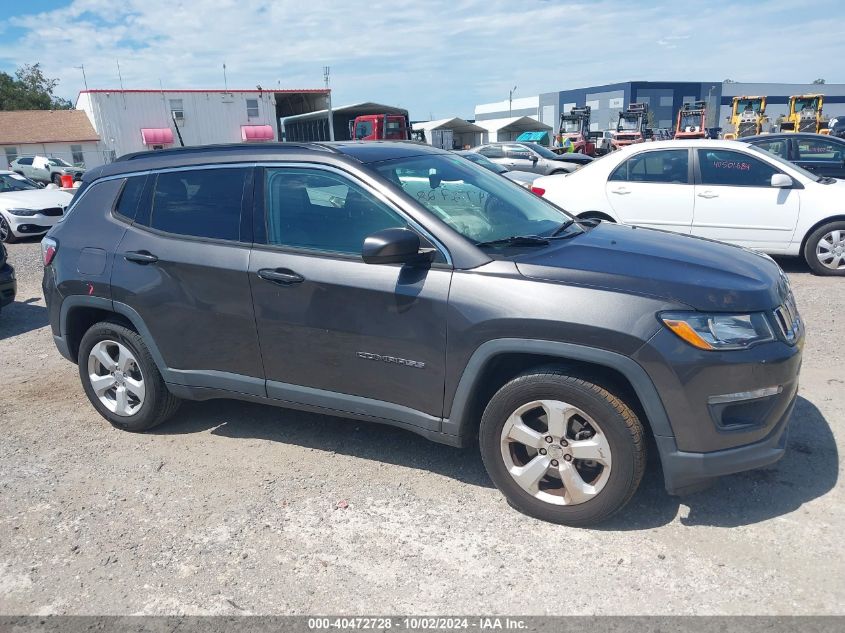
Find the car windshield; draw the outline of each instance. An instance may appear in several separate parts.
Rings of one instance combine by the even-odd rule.
[[[53,166],[70,167],[71,165],[62,159],[58,158],[49,158],[48,163]]]
[[[824,178],[805,169],[796,164],[785,159],[761,147],[753,146],[755,150],[762,152],[770,159],[779,164],[784,165],[799,173],[803,176],[813,181],[819,181],[824,179]]]
[[[476,163],[489,170],[499,174],[505,173],[509,170],[503,166],[491,161],[486,157],[480,154],[472,152],[465,152],[467,153],[460,154],[472,162]]]
[[[545,147],[541,145],[534,143],[526,143],[525,145],[538,154],[544,158],[551,159],[558,158],[558,154],[556,154]]]
[[[570,218],[568,214],[520,186],[458,156],[442,154],[430,154],[377,162],[371,165],[379,174],[402,188],[405,194],[424,206],[433,214],[463,236],[475,243],[503,240],[516,236],[551,236]],[[576,224],[568,230],[580,231]]]
[[[16,174],[0,174],[0,193],[18,191],[22,191],[36,189],[38,188],[33,182],[23,177]]]

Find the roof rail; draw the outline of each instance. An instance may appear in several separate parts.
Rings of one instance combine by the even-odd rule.
[[[328,151],[334,153],[340,153],[337,149],[325,144],[312,142],[301,143],[297,142],[276,142],[274,143],[240,143],[174,147],[157,150],[148,150],[130,153],[118,157],[114,162],[120,162],[165,155],[197,153],[213,153],[230,151],[235,152],[239,151],[252,152],[263,149],[275,151],[289,149]]]

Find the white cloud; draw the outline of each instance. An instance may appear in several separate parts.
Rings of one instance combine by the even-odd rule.
[[[515,83],[519,86],[518,96],[632,79],[710,81],[728,76],[745,81],[809,81],[821,74],[830,82],[838,80],[818,61],[842,58],[843,48],[835,20],[796,17],[792,3],[781,0],[757,6],[749,23],[747,10],[730,1],[697,7],[692,22],[675,2],[662,1],[644,6],[627,1],[557,2],[490,0],[345,2],[276,0],[74,0],[65,10],[14,17],[11,25],[25,32],[18,41],[0,41],[0,67],[41,61],[48,75],[61,77],[60,93],[72,98],[82,86],[81,72],[74,68],[84,63],[90,87],[117,87],[117,58],[126,88],[185,87],[221,87],[223,62],[227,64],[229,87],[276,87],[320,87],[323,65],[331,65],[335,103],[372,100],[410,107],[412,117],[471,115],[474,103],[501,100]],[[812,13],[817,16],[830,15],[837,0],[819,0]]]

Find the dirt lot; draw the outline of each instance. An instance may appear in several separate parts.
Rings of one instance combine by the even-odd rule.
[[[845,280],[812,277],[799,262],[784,260],[809,331],[799,401],[794,416],[788,456],[771,468],[726,478],[710,489],[680,500],[667,496],[653,460],[640,491],[626,509],[601,529],[581,530],[548,525],[515,513],[492,487],[476,450],[448,448],[396,429],[224,400],[186,404],[174,420],[144,436],[115,431],[88,406],[74,366],[61,358],[52,343],[40,287],[41,268],[37,241],[8,247],[19,277],[18,299],[0,318],[0,614],[489,613],[552,614],[845,614],[845,575],[841,560],[845,515],[839,456],[845,446]]]

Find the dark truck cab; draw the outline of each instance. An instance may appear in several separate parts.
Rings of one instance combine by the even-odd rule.
[[[89,172],[66,218],[44,238],[44,288],[54,340],[61,354],[79,366],[80,379],[94,408],[118,428],[141,432],[174,416],[182,399],[235,398],[390,424],[452,446],[478,445],[491,478],[515,508],[539,518],[569,525],[587,525],[604,519],[623,506],[639,486],[651,437],[670,493],[685,492],[719,476],[769,464],[784,455],[789,420],[797,390],[804,330],[785,275],[770,257],[721,243],[659,231],[576,219],[524,189],[448,152],[415,143],[351,143],[187,148],[132,155]]]

